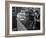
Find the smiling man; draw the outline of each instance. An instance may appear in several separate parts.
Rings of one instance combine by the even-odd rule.
[[[23,31],[28,30],[39,30],[40,28],[40,13],[39,15],[40,11],[39,12],[40,9],[39,8],[35,8],[27,7],[16,7],[13,12],[14,16],[15,15],[13,19],[14,19],[13,22],[14,22],[13,25],[15,27],[17,27],[13,30],[18,29],[16,30],[20,31],[23,30],[21,31],[25,30]],[[14,11],[15,11],[15,12],[14,13]],[[15,22],[15,20],[16,20],[16,21]]]

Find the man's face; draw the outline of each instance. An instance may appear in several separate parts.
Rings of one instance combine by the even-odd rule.
[[[25,23],[27,22],[28,19],[29,21],[29,13],[21,12],[17,14],[17,16],[18,20],[19,20]]]

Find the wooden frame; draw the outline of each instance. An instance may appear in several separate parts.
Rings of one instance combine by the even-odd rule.
[[[13,37],[11,36],[15,37],[22,36],[27,36],[38,35],[44,35],[45,33],[45,4],[43,3],[36,3],[30,2],[32,3],[28,2],[24,2],[12,1],[6,1],[5,4],[6,8],[5,6],[5,36],[8,37]],[[15,4],[16,3],[21,3],[26,4],[37,5],[42,5],[43,7],[43,30],[44,28],[43,33],[35,33],[31,34],[33,33],[29,34],[31,33],[23,34],[11,34],[10,36],[9,31],[9,4]]]

